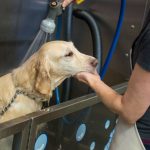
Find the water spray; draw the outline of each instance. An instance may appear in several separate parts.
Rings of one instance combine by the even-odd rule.
[[[46,19],[42,20],[40,27],[40,29],[30,46],[21,62],[22,65],[33,53],[35,53],[45,42],[50,41],[51,37],[51,35],[55,32],[56,24],[55,24],[57,16],[61,15],[63,10],[62,3],[56,1],[52,1],[51,3],[50,1],[49,7],[49,11],[47,16]]]

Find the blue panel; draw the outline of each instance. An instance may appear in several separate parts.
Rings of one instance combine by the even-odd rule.
[[[46,127],[41,131],[39,131],[39,133],[44,132],[45,133],[46,132],[49,138],[48,143],[46,150],[55,150],[60,148],[60,147],[65,150],[88,150],[86,149],[93,150],[103,150],[109,147],[112,137],[114,131],[114,127],[116,123],[116,116],[107,110],[102,103],[101,103],[88,108],[75,112],[65,116],[65,118],[69,118],[69,120],[76,120],[68,124],[64,121],[64,117],[48,122],[48,127]],[[107,145],[106,147],[104,146]]]

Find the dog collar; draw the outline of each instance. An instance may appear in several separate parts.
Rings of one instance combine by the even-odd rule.
[[[7,103],[7,107],[6,105],[0,113],[0,116],[4,115],[5,112],[10,108],[12,104],[15,100],[17,97],[17,96],[22,94],[22,95],[26,96],[35,101],[49,101],[46,99],[44,99],[36,96],[32,94],[30,94],[24,91],[20,90],[16,90],[15,95],[14,95],[9,103],[8,105]]]

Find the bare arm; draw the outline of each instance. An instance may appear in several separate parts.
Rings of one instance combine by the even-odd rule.
[[[98,75],[96,74],[84,73],[84,72],[77,75],[77,78],[81,81],[88,84],[96,92],[99,97],[101,97],[103,103],[110,109],[114,112],[121,116],[129,123],[135,123],[139,118],[143,116],[143,115],[146,111],[150,105],[150,72],[146,71],[143,69],[137,64],[136,64],[135,68],[131,76],[131,78],[129,82],[127,90],[123,96],[120,95],[113,90],[102,81],[100,79]]]

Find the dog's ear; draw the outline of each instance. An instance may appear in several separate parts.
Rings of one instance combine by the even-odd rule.
[[[48,95],[46,96],[50,95],[51,90],[50,87],[50,76],[49,72],[50,66],[47,65],[47,60],[43,58],[40,58],[40,59],[37,65],[37,75],[35,83],[35,89],[40,93],[44,95]]]

